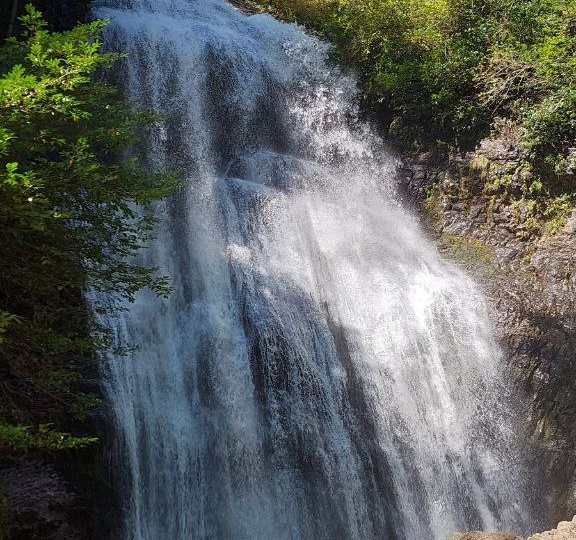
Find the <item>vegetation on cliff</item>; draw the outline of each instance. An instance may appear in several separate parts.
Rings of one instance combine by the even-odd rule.
[[[576,152],[576,4],[571,0],[488,0],[480,2],[469,0],[268,0],[258,4],[319,31],[334,43],[336,57],[356,71],[366,100],[372,109],[380,110],[385,124],[396,140],[413,149],[446,148],[461,150],[472,148],[485,136],[513,132],[522,145],[527,165],[535,171],[536,191],[542,182],[552,193],[573,193],[575,189]]]
[[[87,290],[113,293],[117,299],[132,299],[136,291],[146,286],[162,295],[168,291],[167,281],[153,269],[132,264],[128,259],[150,238],[155,220],[137,209],[168,193],[175,183],[168,174],[146,174],[135,160],[123,158],[142,118],[133,114],[114,86],[101,82],[97,75],[115,61],[115,55],[102,52],[99,37],[105,23],[91,22],[61,33],[49,32],[39,12],[30,6],[21,20],[23,33],[20,39],[10,39],[0,49],[0,248],[0,273],[2,281],[0,296],[0,449],[4,451],[55,450],[80,447],[94,439],[74,437],[61,432],[63,419],[82,419],[97,398],[78,384],[96,350],[106,346],[107,332],[90,321],[82,293]],[[113,304],[91,306],[99,312],[118,308]]]

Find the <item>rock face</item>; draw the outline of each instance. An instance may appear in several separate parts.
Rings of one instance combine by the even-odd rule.
[[[228,0],[230,3],[245,13],[250,14],[260,13],[263,10],[255,4],[250,1],[242,0]]]
[[[563,521],[558,524],[557,528],[546,532],[540,533],[531,536],[526,540],[576,540],[576,515],[571,521]],[[509,533],[495,533],[475,531],[466,533],[458,533],[453,536],[451,540],[524,540],[521,538]]]
[[[528,540],[576,540],[576,515],[571,521],[564,521],[559,523],[556,529],[534,535],[529,537]]]
[[[488,532],[472,531],[474,532],[462,533],[458,533],[453,536],[451,540],[524,540],[519,537],[512,534],[506,533],[492,533]]]
[[[120,514],[121,508],[117,486],[111,486],[107,472],[110,468],[108,457],[95,445],[85,449],[54,455],[36,453],[10,454],[3,452],[0,458],[0,540],[117,540],[122,538],[120,528]],[[107,435],[96,427],[96,434],[105,439]]]
[[[71,522],[70,515],[74,513],[74,505],[77,501],[67,484],[52,464],[44,463],[40,461],[21,461],[0,469],[0,483],[2,491],[11,513],[11,520],[10,537],[16,540],[23,539],[40,538],[58,540],[74,540],[82,538],[80,529]]]
[[[542,506],[546,505],[553,514],[546,518],[558,519],[574,508],[576,479],[576,308],[576,209],[567,209],[568,219],[554,223],[556,230],[548,230],[542,215],[547,211],[528,193],[533,179],[524,165],[522,151],[517,149],[514,140],[490,140],[484,142],[474,153],[439,164],[430,156],[424,155],[407,161],[399,173],[400,189],[413,204],[424,208],[440,248],[473,275],[483,287],[489,299],[497,333],[510,361],[510,366],[527,407],[518,412],[522,419],[528,419],[528,432],[524,438],[534,440],[542,452],[532,467],[543,491]]]

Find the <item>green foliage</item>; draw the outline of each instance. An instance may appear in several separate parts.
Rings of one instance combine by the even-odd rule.
[[[355,70],[358,76],[368,104],[374,107],[383,102],[390,105],[389,125],[394,134],[409,144],[420,144],[450,139],[455,140],[469,137],[470,133],[486,128],[487,122],[480,109],[469,98],[475,92],[474,69],[481,61],[487,46],[484,38],[493,31],[485,9],[472,8],[473,3],[459,0],[343,0],[306,2],[302,0],[297,4],[307,3],[310,9],[316,5],[316,16],[307,15],[303,22],[311,22],[334,43],[336,56]],[[276,0],[270,3],[285,13],[288,9],[284,0]]]
[[[336,57],[356,71],[368,106],[375,109],[386,103],[385,119],[392,133],[409,148],[434,147],[438,142],[462,149],[473,147],[480,139],[504,124],[517,126],[521,142],[529,153],[530,163],[560,192],[574,190],[575,159],[570,157],[570,148],[576,147],[576,5],[573,0],[482,0],[296,0],[268,0],[276,11],[318,29],[334,43]]]
[[[118,302],[94,307],[100,312],[117,308],[122,300],[132,300],[139,289],[148,288],[161,295],[170,293],[167,278],[157,275],[156,269],[132,264],[131,257],[149,241],[156,223],[146,208],[156,199],[169,193],[176,184],[168,173],[147,174],[135,160],[124,158],[143,117],[132,112],[115,87],[102,81],[100,73],[114,63],[116,55],[102,52],[99,37],[105,22],[95,21],[62,33],[48,32],[39,12],[29,5],[21,21],[24,32],[20,39],[10,39],[0,49],[0,273],[2,280],[0,295],[0,404],[6,421],[45,424],[61,419],[63,411],[84,417],[91,398],[79,396],[75,384],[95,350],[106,345],[106,329],[89,328],[88,312],[83,300],[83,290],[111,293]],[[48,447],[58,444],[51,431],[41,426],[32,432],[36,441]],[[3,434],[25,437],[33,431],[18,427],[11,431],[4,425]],[[73,446],[77,441],[65,437],[63,445]]]
[[[440,230],[442,223],[442,193],[438,186],[434,185],[429,188],[425,201],[426,214],[430,220],[430,224],[435,230]]]
[[[545,230],[546,234],[553,234],[559,232],[565,224],[573,208],[576,201],[576,196],[572,194],[563,194],[549,201],[544,208],[543,214],[546,219]]]
[[[444,233],[439,238],[439,249],[467,268],[472,269],[480,269],[484,272],[490,272],[495,270],[495,257],[490,247],[481,240],[473,238]]]
[[[73,450],[85,447],[96,443],[99,439],[92,437],[77,437],[55,430],[52,425],[46,424],[39,425],[36,429],[29,426],[16,426],[0,422],[0,450],[5,451],[25,452],[38,451],[52,451]]]
[[[490,108],[494,114],[503,115],[512,119],[520,126],[523,142],[530,152],[532,161],[544,170],[559,159],[567,157],[570,147],[574,146],[576,129],[576,5],[570,0],[533,0],[516,8],[523,16],[516,25],[510,25],[504,39],[492,45],[489,55],[478,74],[477,81],[480,91],[479,100],[482,105]]]
[[[5,335],[9,327],[19,322],[21,318],[9,312],[0,310],[0,346],[4,343],[5,339]]]

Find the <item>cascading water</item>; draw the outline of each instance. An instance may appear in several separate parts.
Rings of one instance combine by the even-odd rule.
[[[103,0],[95,15],[111,20],[106,42],[127,54],[123,76],[130,99],[162,116],[148,138],[146,153],[150,166],[178,170],[186,187],[157,209],[161,219],[157,240],[142,256],[145,263],[158,266],[173,279],[174,293],[166,302],[144,293],[116,323],[118,340],[140,345],[130,357],[109,358],[104,365],[110,397],[124,449],[127,495],[125,538],[131,540],[335,540],[444,540],[455,530],[526,526],[510,422],[498,400],[505,396],[500,353],[491,334],[482,300],[471,281],[440,257],[423,238],[412,218],[395,202],[392,160],[366,126],[357,120],[353,83],[326,62],[327,46],[299,30],[265,15],[247,16],[220,0]]]

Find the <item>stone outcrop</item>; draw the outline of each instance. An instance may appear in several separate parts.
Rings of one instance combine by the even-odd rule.
[[[257,5],[249,0],[228,0],[230,4],[234,5],[236,7],[245,13],[252,14],[261,13],[262,9]]]
[[[556,529],[532,535],[526,540],[576,540],[576,515],[571,521],[563,521],[559,523]],[[460,533],[454,534],[451,540],[523,540],[522,538],[509,533],[498,533],[474,531],[474,532]]]
[[[110,457],[96,444],[82,450],[64,451],[55,454],[35,452],[23,453],[3,453],[0,457],[0,540],[117,540],[122,538],[120,531],[120,516],[121,508],[117,486],[112,486],[108,472],[110,468]],[[95,434],[106,440],[107,435],[95,420]]]
[[[13,540],[39,538],[57,540],[78,540],[82,538],[82,532],[72,521],[70,517],[75,511],[74,507],[78,499],[53,465],[39,460],[32,461],[16,460],[11,464],[0,469],[0,484],[10,516],[9,535]]]
[[[558,524],[557,528],[546,532],[533,535],[528,538],[528,540],[576,540],[576,515],[571,521],[563,521]]]
[[[476,278],[488,296],[495,327],[508,358],[524,402],[530,405],[519,413],[528,420],[526,440],[532,438],[541,451],[533,466],[553,515],[546,518],[559,519],[574,508],[576,479],[576,308],[576,209],[566,211],[567,219],[556,221],[554,231],[546,221],[546,207],[528,192],[534,179],[526,168],[522,152],[513,140],[487,140],[473,153],[437,163],[433,156],[425,155],[406,161],[399,173],[401,191],[414,205],[425,209],[426,220],[441,249]]]
[[[473,531],[474,532],[463,533],[459,533],[454,535],[451,540],[524,540],[519,537],[512,534],[506,533],[493,533],[489,532]]]

